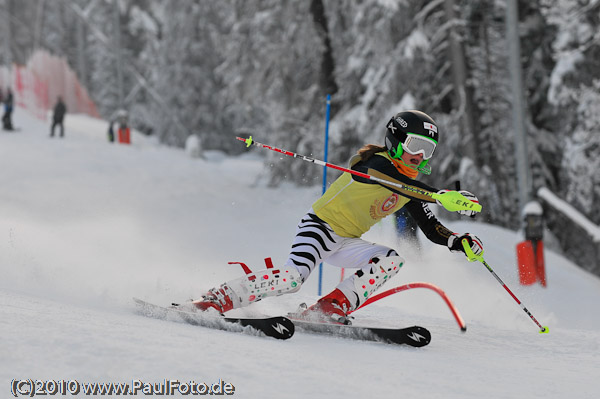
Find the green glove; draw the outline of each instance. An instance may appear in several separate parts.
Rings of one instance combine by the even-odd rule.
[[[433,199],[435,199],[438,204],[442,206],[447,210],[451,212],[466,211],[481,212],[482,207],[479,203],[472,201],[459,192],[457,191],[442,190],[438,192],[431,195]]]

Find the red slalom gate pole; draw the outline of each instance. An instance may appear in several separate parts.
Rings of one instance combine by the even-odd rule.
[[[442,298],[446,303],[462,331],[465,332],[467,328],[465,323],[458,311],[443,290],[433,284],[425,282],[415,282],[394,288],[373,296],[370,298],[362,305],[353,311],[348,313],[349,314],[354,312],[372,303],[394,294],[410,289],[417,288],[424,288],[432,290],[442,297]]]

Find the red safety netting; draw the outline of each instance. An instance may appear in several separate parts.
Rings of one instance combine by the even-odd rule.
[[[69,113],[81,113],[96,117],[99,116],[95,105],[89,96],[86,90],[79,82],[75,74],[64,59],[52,55],[45,51],[37,50],[25,66],[21,65],[4,66],[0,67],[0,87],[5,95],[7,88],[11,88],[14,96],[15,106],[26,109],[34,115],[44,120],[56,102],[58,96],[62,96]]]

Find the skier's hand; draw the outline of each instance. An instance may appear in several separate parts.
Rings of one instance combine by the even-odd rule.
[[[467,240],[469,246],[475,255],[482,255],[484,251],[482,242],[477,236],[467,233],[460,235],[453,233],[448,240],[447,246],[451,252],[462,252],[468,257],[462,244],[462,240],[465,239]]]
[[[443,194],[451,190],[443,189],[441,190],[440,190],[435,194]],[[438,199],[436,199],[436,201],[437,205],[442,206],[443,208],[443,206],[442,202]]]
[[[450,211],[459,213],[459,214],[467,216],[472,216],[481,211],[477,197],[473,194],[467,191],[463,190],[459,191],[455,191],[443,189],[435,193],[439,196],[446,194],[451,197],[446,200],[446,204],[441,201],[441,197],[436,198],[436,203],[441,206]],[[468,210],[464,207],[456,206],[458,204],[464,204],[467,202],[472,205]],[[475,211],[473,205],[475,205],[470,202],[476,203],[479,208],[477,211]],[[457,194],[459,198],[456,198]],[[450,196],[452,194],[455,195]]]
[[[478,199],[475,195],[470,192],[465,190],[463,190],[459,191],[459,193],[469,200],[476,203],[479,203]],[[477,212],[473,210],[460,210],[456,212],[458,213],[458,214],[471,217],[475,216]]]

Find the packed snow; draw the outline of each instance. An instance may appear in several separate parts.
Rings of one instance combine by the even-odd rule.
[[[432,291],[414,289],[389,297],[354,313],[356,325],[401,326],[420,325],[432,331],[432,343],[421,349],[301,333],[284,342],[259,336],[213,330],[176,322],[152,319],[136,314],[132,296],[162,305],[198,297],[206,290],[244,272],[230,261],[246,262],[254,271],[263,268],[266,256],[276,264],[284,263],[298,221],[320,194],[320,188],[299,188],[291,184],[268,189],[266,169],[256,148],[236,158],[209,151],[200,158],[191,158],[182,150],[164,147],[134,131],[132,146],[109,143],[106,138],[108,123],[78,115],[66,115],[66,138],[49,138],[49,121],[40,121],[17,109],[13,119],[20,132],[0,132],[0,393],[8,398],[17,379],[120,383],[159,383],[169,381],[230,384],[234,398],[529,398],[597,398],[600,391],[600,281],[557,253],[545,251],[548,287],[519,285],[515,251],[519,233],[473,221],[447,223],[454,231],[476,233],[485,243],[485,259],[550,334],[543,334],[481,263],[473,263],[420,237],[421,251],[397,236],[389,220],[376,225],[364,238],[395,247],[407,260],[401,271],[385,289],[415,281],[431,282],[445,291],[467,323],[467,332],[463,334],[443,301]],[[298,293],[265,300],[235,313],[242,315],[282,315],[318,298],[316,272]],[[340,270],[324,265],[323,295],[339,282]],[[445,210],[433,210],[442,218]]]

